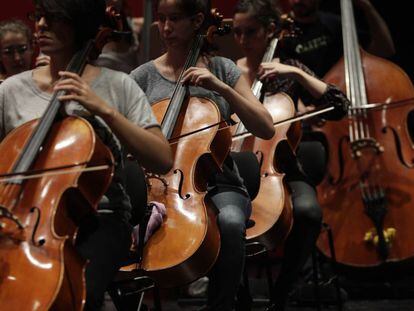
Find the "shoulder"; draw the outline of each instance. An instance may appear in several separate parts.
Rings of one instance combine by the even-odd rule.
[[[210,62],[213,67],[218,67],[231,68],[236,67],[236,64],[230,59],[223,57],[219,56],[215,56],[210,58]]]
[[[22,85],[30,83],[30,82],[32,75],[32,71],[34,70],[30,70],[12,76],[7,78],[0,84],[0,88],[5,92],[9,90],[13,90],[17,88],[21,88]]]
[[[156,71],[153,61],[149,61],[149,62],[143,64],[139,66],[135,69],[131,71],[130,76],[132,78],[135,80],[139,79],[146,76],[150,75],[154,72]]]
[[[241,71],[233,61],[227,58],[223,57],[215,56],[210,59],[209,63],[210,69],[218,78],[227,83],[233,86],[237,81],[241,75]]]
[[[101,67],[101,78],[102,78],[109,81],[111,86],[123,86],[131,84],[136,85],[136,84],[132,78],[127,74],[123,72],[110,69],[105,67]]]

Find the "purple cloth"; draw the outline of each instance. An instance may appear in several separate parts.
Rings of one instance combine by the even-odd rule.
[[[150,205],[152,208],[151,214],[148,223],[145,234],[144,241],[144,245],[147,241],[161,225],[165,216],[166,216],[166,210],[165,205],[159,202],[154,201],[150,201]],[[135,243],[135,247],[138,248],[139,244],[139,224],[133,228],[133,236]]]

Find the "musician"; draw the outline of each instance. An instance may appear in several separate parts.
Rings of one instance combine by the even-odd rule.
[[[209,184],[209,194],[218,211],[218,223],[221,236],[221,248],[218,258],[210,275],[208,294],[208,310],[233,310],[234,300],[241,277],[244,262],[246,221],[250,214],[251,202],[236,165],[229,155],[225,163],[222,173],[217,174]],[[132,71],[131,75],[148,96],[150,104],[172,96],[173,90],[184,65],[193,40],[199,32],[204,30],[208,23],[207,18],[210,14],[210,5],[208,0],[160,0],[156,4],[159,31],[166,48],[166,53],[154,60],[144,64]],[[265,139],[270,139],[274,133],[271,116],[253,95],[246,80],[233,62],[225,58],[211,56],[205,48],[195,67],[190,68],[185,72],[181,82],[189,85],[190,94],[194,96],[211,98],[218,106],[224,119],[228,119],[232,113],[236,113],[251,133]]]
[[[345,115],[349,103],[344,94],[335,87],[317,79],[309,69],[298,61],[293,59],[277,58],[268,63],[261,63],[263,56],[271,38],[280,30],[280,17],[270,0],[240,0],[236,6],[233,22],[234,28],[234,38],[246,56],[238,60],[237,63],[251,84],[256,77],[265,82],[265,89],[267,93],[273,94],[279,92],[285,92],[295,101],[297,109],[299,104],[310,105],[308,104],[334,106],[335,109],[324,114],[324,118],[332,120],[339,120]],[[302,266],[314,247],[319,234],[322,218],[322,212],[317,200],[315,186],[310,177],[301,168],[301,162],[296,159],[292,158],[291,163],[281,163],[282,170],[286,173],[286,181],[290,189],[293,206],[293,227],[285,243],[283,261],[280,273],[274,285],[274,290],[271,294],[272,305],[268,310],[284,310],[288,294]]]
[[[65,111],[83,115],[90,121],[98,135],[111,150],[116,161],[115,177],[99,205],[97,214],[83,220],[80,227],[76,245],[80,255],[89,261],[86,267],[86,310],[99,310],[103,300],[104,292],[118,270],[120,263],[127,255],[131,242],[131,229],[129,223],[131,206],[123,185],[118,177],[122,167],[123,149],[126,148],[135,155],[141,165],[156,173],[166,173],[171,167],[172,161],[170,148],[155,119],[144,93],[128,75],[108,69],[87,64],[82,76],[65,71],[71,58],[90,39],[94,38],[105,17],[105,0],[35,0],[35,10],[33,14],[38,42],[41,51],[50,57],[50,64],[9,77],[0,87],[0,141],[13,129],[27,121],[40,117],[52,98],[53,92],[64,89],[67,93],[59,98]]]
[[[26,70],[30,69],[32,61],[33,52],[32,45],[32,33],[29,27],[20,20],[8,20],[0,23],[0,83],[8,77]]]
[[[341,17],[328,12],[324,12],[319,9],[321,0],[288,0],[291,7],[290,15],[293,17],[296,26],[301,30],[297,37],[286,40],[285,52],[292,57],[299,60],[307,66],[320,77],[323,77],[328,70],[336,63],[343,54]],[[388,27],[383,19],[369,0],[354,0],[355,7],[356,11],[362,12],[364,18],[368,28],[361,26],[358,34],[361,44],[368,52],[381,57],[391,57],[395,52],[394,44]]]

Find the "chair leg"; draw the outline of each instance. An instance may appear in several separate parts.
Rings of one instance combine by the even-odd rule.
[[[267,256],[265,265],[267,282],[268,287],[269,297],[272,295],[273,291],[273,281],[272,272],[272,268],[270,260],[269,253],[267,253]]]
[[[326,230],[328,236],[328,240],[331,258],[331,268],[334,274],[334,281],[336,292],[337,303],[337,307],[339,311],[342,311],[343,305],[343,303],[340,290],[340,283],[339,278],[337,274],[337,265],[335,249],[334,245],[333,238],[332,230],[328,224],[324,223],[322,225],[324,230]]]
[[[319,272],[317,260],[316,250],[315,248],[311,255],[312,257],[312,271],[314,286],[314,293],[315,297],[316,307],[318,311],[321,311],[321,304],[319,292]]]
[[[162,311],[161,301],[160,294],[159,290],[157,286],[154,286],[153,291],[153,299],[154,307],[155,311]]]

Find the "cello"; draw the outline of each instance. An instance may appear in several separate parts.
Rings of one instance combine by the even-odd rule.
[[[206,274],[212,266],[217,258],[220,246],[220,237],[213,204],[206,198],[208,177],[214,172],[219,171],[229,151],[231,135],[226,123],[222,122],[220,112],[216,104],[208,99],[188,96],[188,87],[180,82],[184,71],[197,63],[204,40],[211,38],[215,34],[219,34],[226,30],[219,27],[223,16],[213,10],[212,14],[214,22],[208,29],[206,34],[199,34],[194,40],[171,98],[163,100],[153,105],[154,114],[161,123],[162,131],[172,145],[174,160],[173,170],[164,175],[147,174],[148,186],[148,200],[161,202],[167,207],[167,215],[162,225],[146,243],[139,267],[161,287],[172,287],[188,283]]]
[[[233,138],[232,151],[253,151],[258,158],[260,165],[260,187],[256,197],[252,199],[252,213],[250,220],[254,225],[247,228],[246,239],[252,245],[258,243],[267,250],[271,250],[282,243],[288,235],[293,224],[292,205],[289,193],[283,181],[284,175],[279,164],[290,157],[294,157],[293,153],[299,143],[301,126],[297,121],[293,126],[288,122],[279,125],[274,136],[269,140],[265,140],[252,136],[245,138],[242,134],[247,132],[242,122],[238,122]],[[286,93],[277,93],[273,95],[264,94],[263,104],[270,113],[275,124],[295,116],[295,106],[291,98]],[[282,29],[278,35],[272,38],[262,58],[262,62],[272,62],[279,41],[285,37],[293,35],[292,21],[284,16],[282,20]],[[262,94],[263,83],[256,78],[251,87],[253,93],[259,100]],[[246,180],[246,176],[241,175]]]
[[[113,172],[113,155],[95,134],[92,126],[85,120],[79,117],[63,117],[59,112],[62,105],[58,99],[65,91],[58,91],[53,94],[51,101],[40,119],[28,122],[10,132],[0,145],[0,170],[1,174],[0,193],[0,306],[1,310],[45,310],[49,309],[74,310],[81,310],[85,301],[85,288],[84,271],[86,262],[77,253],[74,246],[78,227],[86,215],[93,213],[111,181]],[[82,73],[88,59],[94,57],[114,30],[107,27],[101,29],[97,38],[90,41],[73,56],[67,68],[68,71]],[[107,12],[113,12],[113,8],[108,8]]]
[[[346,92],[351,101],[351,106],[346,119],[319,125],[313,129],[323,134],[328,152],[328,169],[323,181],[318,187],[318,198],[323,210],[324,220],[332,228],[337,260],[342,267],[368,271],[398,266],[391,263],[412,262],[414,255],[414,242],[412,238],[412,224],[414,218],[412,190],[414,186],[414,143],[407,124],[412,107],[414,92],[414,87],[404,71],[393,63],[370,54],[359,48],[356,31],[352,5],[351,1],[341,0],[342,29],[344,48],[344,56],[324,77],[325,81],[336,85]],[[317,244],[324,255],[330,256],[328,241],[325,236],[321,236]]]

